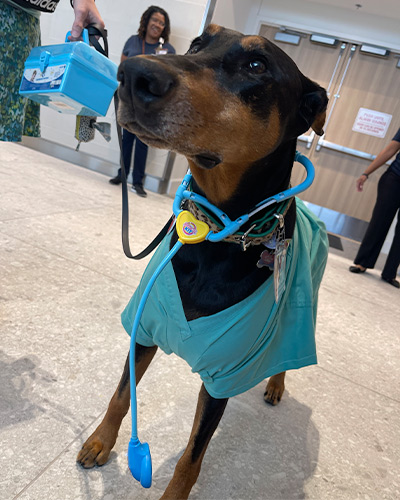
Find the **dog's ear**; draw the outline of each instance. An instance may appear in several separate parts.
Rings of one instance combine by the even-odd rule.
[[[321,87],[313,82],[309,81],[310,84],[303,95],[300,104],[299,111],[300,117],[307,123],[307,129],[311,127],[317,135],[324,135],[323,127],[325,122],[328,99],[325,89]],[[313,89],[310,88],[312,85]]]

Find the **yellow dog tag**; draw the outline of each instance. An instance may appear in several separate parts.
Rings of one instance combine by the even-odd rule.
[[[210,230],[209,226],[205,223],[196,219],[190,212],[186,211],[182,211],[177,217],[176,226],[177,234],[178,232],[179,242],[191,244],[198,243],[204,241],[206,237]]]

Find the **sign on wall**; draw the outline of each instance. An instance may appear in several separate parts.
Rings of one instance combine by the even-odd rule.
[[[353,131],[381,138],[384,138],[392,118],[392,115],[369,109],[365,108],[360,108],[352,128]]]

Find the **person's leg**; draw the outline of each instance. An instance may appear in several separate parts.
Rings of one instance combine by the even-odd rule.
[[[40,19],[0,1],[0,70],[2,81],[0,88],[0,140],[17,142],[21,141],[23,135],[40,136],[40,105],[19,95],[19,88],[24,69],[24,64],[32,47],[40,45]]]
[[[128,131],[122,128],[122,146],[121,157],[123,161],[124,165],[126,178],[128,178],[129,174],[132,155],[133,146],[134,142],[136,136]],[[117,176],[108,180],[112,184],[119,185],[122,181],[122,173],[121,166],[118,170]]]
[[[129,174],[132,155],[133,146],[134,142],[136,136],[128,131],[122,128],[122,146],[121,157],[123,161],[124,165],[126,178],[128,178]],[[118,170],[117,176],[109,180],[110,183],[118,185],[122,182],[122,172],[121,167]]]
[[[392,281],[396,281],[396,277],[397,273],[400,263],[400,210],[398,213],[394,236],[387,259],[384,267],[382,273],[382,278],[395,286],[398,286]],[[400,192],[399,194],[399,201],[400,199]]]
[[[135,152],[134,156],[133,173],[133,186],[137,185],[143,187],[143,180],[145,172],[147,156],[148,152],[148,146],[137,138],[136,139]]]
[[[398,205],[398,200],[396,197],[398,189],[393,190],[393,181],[392,176],[396,175],[386,171],[382,176],[378,184],[378,190],[377,199],[369,225],[358,252],[354,260],[354,264],[360,266],[364,269],[367,268],[374,268],[376,262],[396,212]]]
[[[126,176],[128,179],[130,168],[132,155],[133,147],[136,136],[127,130],[123,129],[122,140],[122,156],[124,164]]]

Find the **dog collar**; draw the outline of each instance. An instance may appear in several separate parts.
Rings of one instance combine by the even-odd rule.
[[[267,243],[272,240],[279,226],[282,225],[285,216],[294,198],[291,198],[279,204],[271,209],[266,211],[261,217],[253,221],[246,224],[250,226],[247,231],[237,231],[230,235],[225,237],[222,241],[240,244],[243,250],[246,250],[248,246],[258,245]],[[224,227],[217,219],[210,214],[208,210],[197,203],[189,199],[185,204],[185,209],[189,211],[195,218],[207,224],[213,232],[220,232]]]
[[[204,197],[188,189],[192,178],[190,171],[188,171],[177,190],[173,205],[173,211],[176,218],[182,211],[184,200],[189,200],[198,204],[210,211],[223,223],[224,228],[216,232],[210,230],[205,239],[211,242],[219,242],[236,233],[257,213],[263,213],[267,207],[272,205],[278,206],[285,201],[292,198],[308,188],[312,184],[315,173],[314,168],[310,160],[301,154],[296,152],[294,159],[300,163],[305,167],[307,174],[306,179],[297,186],[291,187],[258,203],[250,213],[244,214],[233,221],[229,218],[230,217]],[[239,235],[242,241],[242,248],[245,249],[248,245],[245,237],[255,228],[251,227],[244,234]],[[280,225],[283,221],[282,214],[278,214]]]

